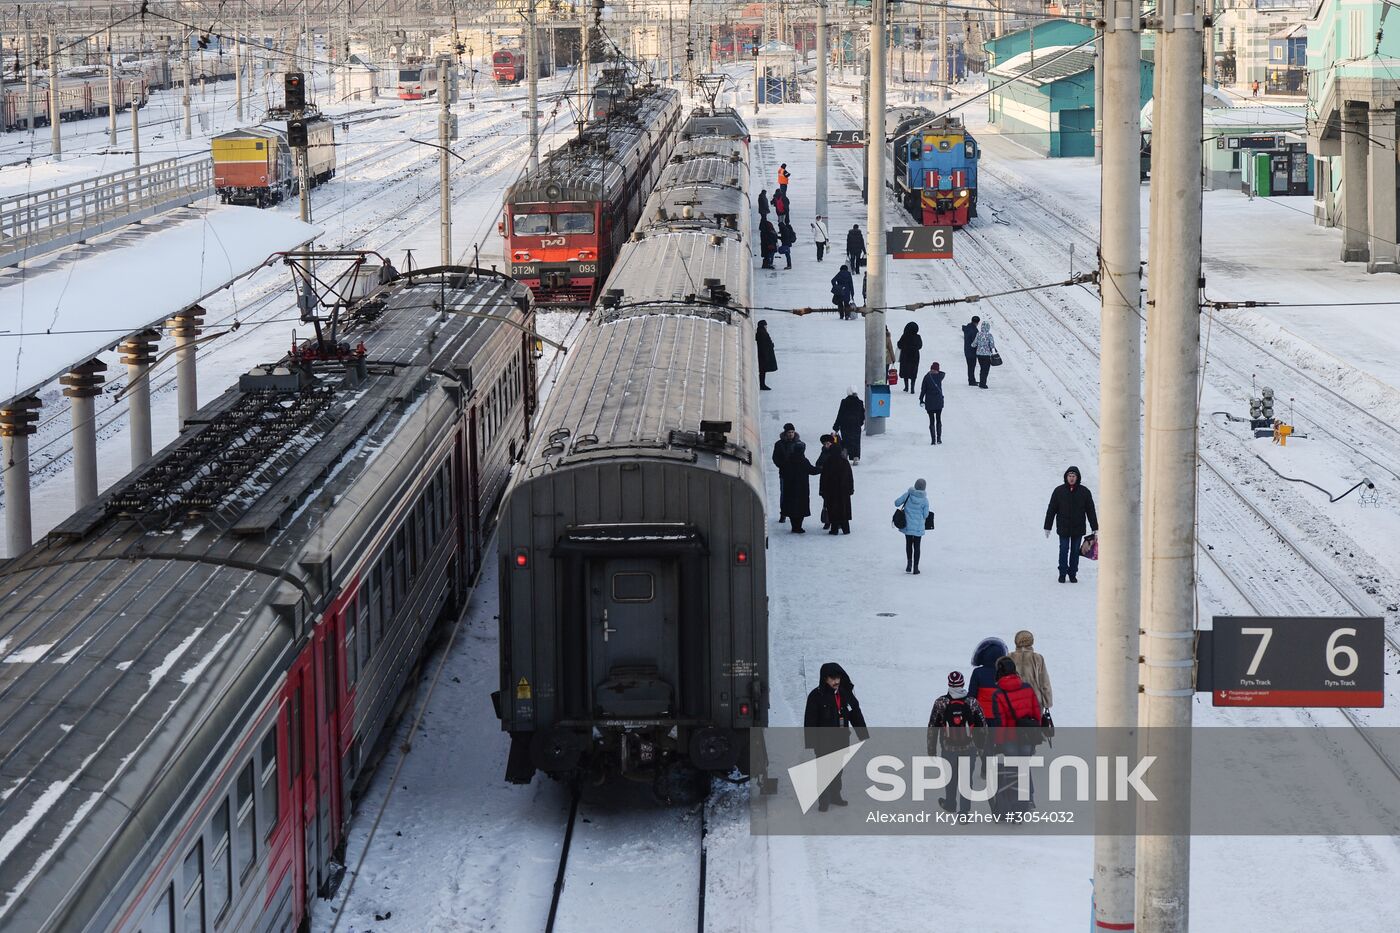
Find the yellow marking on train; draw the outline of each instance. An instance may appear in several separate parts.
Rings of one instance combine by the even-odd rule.
[[[527,679],[522,676],[519,680],[516,686],[516,700],[528,700],[532,698],[532,692],[531,687]]]

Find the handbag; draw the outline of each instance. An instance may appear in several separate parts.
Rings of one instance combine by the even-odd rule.
[[[999,366],[1003,364],[1003,361],[998,351],[990,356],[990,366]]]
[[[907,525],[907,518],[903,505],[895,509],[892,519],[893,526],[900,530],[904,530]]]
[[[1083,539],[1080,546],[1080,555],[1088,559],[1093,560],[1098,560],[1098,543],[1096,534],[1091,534]]]
[[[1051,714],[1047,711],[1043,711],[1041,719],[1041,725],[1042,733],[1047,743],[1052,746],[1055,733],[1055,726]]]
[[[934,514],[931,509],[925,518],[924,525],[924,530],[934,530],[935,524]]]

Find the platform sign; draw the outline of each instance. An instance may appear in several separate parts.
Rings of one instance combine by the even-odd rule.
[[[866,139],[866,132],[862,130],[838,130],[827,132],[827,143],[830,148],[864,148]]]
[[[1382,618],[1343,617],[1215,617],[1208,658],[1201,658],[1201,667],[1208,668],[1214,706],[1301,707],[1382,707],[1384,703],[1385,626]]]
[[[952,234],[954,228],[943,226],[918,226],[916,227],[896,227],[886,232],[886,253],[895,259],[953,259]]]

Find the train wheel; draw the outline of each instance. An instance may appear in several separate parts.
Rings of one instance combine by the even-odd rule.
[[[653,793],[661,802],[675,806],[690,806],[703,802],[709,795],[713,779],[709,773],[698,770],[686,762],[674,762],[659,771],[653,781]]]
[[[735,732],[715,727],[706,727],[695,732],[691,737],[689,744],[690,761],[698,768],[708,771],[729,771],[739,759],[739,737]]]

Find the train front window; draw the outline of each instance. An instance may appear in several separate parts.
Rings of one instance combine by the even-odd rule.
[[[422,73],[420,69],[406,69],[399,72],[399,80],[402,82],[416,82],[420,81]]]
[[[550,215],[542,213],[540,214],[514,214],[512,220],[512,227],[515,234],[520,235],[544,235],[551,232]]]
[[[613,600],[617,602],[650,602],[654,596],[654,579],[652,574],[644,572],[621,572],[613,574],[612,581],[612,592]]]
[[[557,232],[568,234],[590,234],[594,232],[594,219],[591,214],[583,212],[559,213],[555,221]]]

